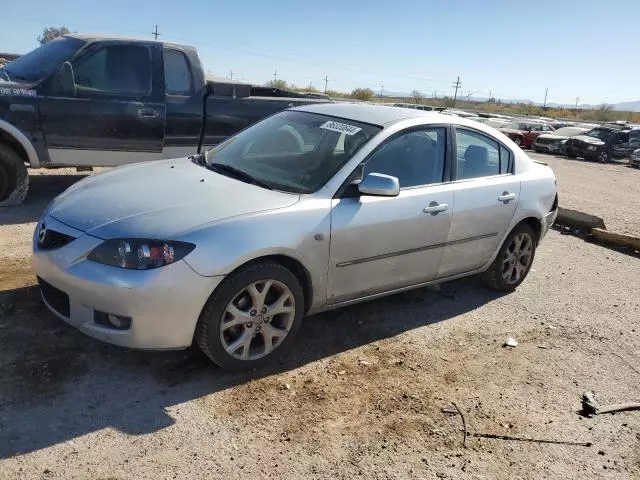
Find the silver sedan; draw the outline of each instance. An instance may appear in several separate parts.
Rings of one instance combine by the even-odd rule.
[[[123,346],[147,349],[180,349],[195,343],[216,363],[228,369],[255,368],[290,347],[305,315],[477,273],[491,288],[512,292],[529,273],[537,247],[557,214],[556,182],[551,169],[533,161],[506,136],[489,127],[462,118],[401,108],[347,104],[323,104],[287,110],[257,123],[204,154],[182,159],[128,165],[80,181],[54,200],[38,222],[33,241],[33,264],[46,305],[59,317],[92,337]]]

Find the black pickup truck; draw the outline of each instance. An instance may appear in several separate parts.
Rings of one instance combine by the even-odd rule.
[[[153,41],[74,35],[68,35],[47,43],[0,68],[0,206],[20,204],[25,197],[28,187],[27,166],[36,168],[114,166],[141,161],[185,156],[217,143],[260,119],[290,106],[328,100],[288,91],[207,78],[195,49],[189,46]]]

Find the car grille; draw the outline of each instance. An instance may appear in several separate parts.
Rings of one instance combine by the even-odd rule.
[[[70,305],[69,296],[62,291],[54,287],[50,284],[39,277],[38,276],[38,281],[42,295],[47,304],[54,310],[61,315],[67,318],[70,318]]]
[[[38,245],[40,249],[45,250],[49,250],[59,248],[64,246],[73,241],[75,237],[53,230],[48,229],[44,228],[44,229],[41,228],[38,233]],[[45,236],[41,237],[41,232],[44,231],[44,235]]]

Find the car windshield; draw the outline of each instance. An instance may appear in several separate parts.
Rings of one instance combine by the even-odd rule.
[[[586,130],[581,128],[571,127],[563,127],[552,133],[555,135],[569,137],[578,135],[585,132]]]
[[[257,182],[274,189],[294,193],[312,193],[321,187],[365,144],[380,131],[381,127],[338,118],[298,111],[284,111],[268,118],[252,126],[210,150],[206,154],[207,164],[213,168],[217,165],[233,167],[234,170],[252,178]]]
[[[22,81],[35,82],[43,79],[54,73],[59,65],[70,58],[85,42],[79,39],[71,37],[59,37],[24,55],[14,60],[2,68],[7,74],[10,80],[15,81]]]
[[[585,133],[584,134],[584,135],[596,138],[602,140],[602,141],[606,141],[613,132],[612,131],[612,130],[600,128],[595,128]]]

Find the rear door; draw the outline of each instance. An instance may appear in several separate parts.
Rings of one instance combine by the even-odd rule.
[[[612,141],[611,153],[612,157],[617,158],[628,158],[634,149],[630,143],[630,132],[618,132]]]
[[[452,186],[454,201],[450,231],[439,269],[439,277],[445,277],[473,271],[488,262],[504,237],[514,216],[520,195],[520,182],[513,172],[513,154],[509,149],[484,133],[465,127],[457,127],[453,136],[456,145],[453,166],[453,179]]]
[[[157,43],[131,42],[119,42],[99,42],[91,44],[72,60],[76,89],[76,95],[56,91],[55,78],[44,88],[40,103],[41,121],[51,162],[62,165],[115,165],[159,158],[163,147],[165,118],[164,80],[162,76],[162,45]]]

